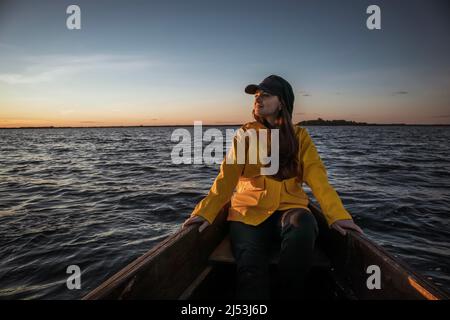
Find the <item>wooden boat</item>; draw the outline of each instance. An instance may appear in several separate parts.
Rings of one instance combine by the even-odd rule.
[[[83,299],[225,299],[233,299],[236,270],[230,247],[226,219],[227,205],[218,216],[213,224],[200,233],[195,225],[178,231],[121,270],[87,295]],[[345,237],[329,229],[319,208],[311,203],[310,208],[318,221],[320,233],[317,243],[313,265],[307,281],[308,299],[425,299],[432,300],[449,299],[448,295],[440,290],[421,276],[413,271],[409,267],[365,237],[354,232],[350,232]],[[381,275],[381,289],[368,289],[367,280],[372,274],[367,272],[367,268],[372,265],[379,266]],[[277,276],[277,253],[275,250],[271,263],[272,293],[275,300],[278,295]]]

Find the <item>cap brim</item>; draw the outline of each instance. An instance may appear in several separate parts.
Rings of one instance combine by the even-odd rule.
[[[251,85],[247,85],[245,89],[245,93],[250,94],[255,94],[259,88],[259,86],[255,84],[249,84]]]
[[[261,90],[270,94],[274,94],[270,90],[263,85],[249,84],[251,85],[246,86],[245,91],[248,94],[254,94],[258,91],[256,90]]]

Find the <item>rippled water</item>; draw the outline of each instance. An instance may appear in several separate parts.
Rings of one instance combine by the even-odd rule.
[[[170,160],[170,151],[175,144],[169,140],[174,128],[160,128],[15,129],[0,131],[0,299],[18,298],[73,299],[79,298],[180,227],[195,205],[207,192],[217,173],[218,165],[173,165]],[[341,196],[345,205],[370,238],[404,260],[439,286],[450,291],[450,230],[449,226],[450,182],[450,127],[309,127],[309,131],[328,169],[329,179]],[[73,264],[79,265],[82,270],[82,290],[68,290],[66,286],[66,267]]]

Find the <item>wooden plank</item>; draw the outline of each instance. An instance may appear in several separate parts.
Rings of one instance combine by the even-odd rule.
[[[178,299],[181,300],[186,300],[192,297],[193,292],[202,284],[211,272],[213,268],[212,266],[207,266],[203,271],[180,296]]]
[[[233,264],[235,263],[235,259],[232,253],[231,244],[230,239],[228,234],[220,243],[215,249],[209,257],[208,260],[212,263],[218,263]]]

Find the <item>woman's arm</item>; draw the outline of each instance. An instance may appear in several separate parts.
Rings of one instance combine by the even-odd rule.
[[[329,226],[339,220],[350,220],[353,218],[344,207],[337,193],[329,183],[325,166],[323,164],[315,146],[311,138],[306,129],[302,129],[301,136],[301,162],[303,173],[303,181],[310,187],[322,210]]]
[[[237,139],[236,135],[233,140],[233,145],[227,156],[228,162],[225,158],[220,167],[220,171],[213,184],[207,196],[197,204],[190,217],[200,216],[212,224],[218,214],[223,207],[231,198],[235,188],[242,173],[245,165],[237,162],[236,152],[237,152]]]

